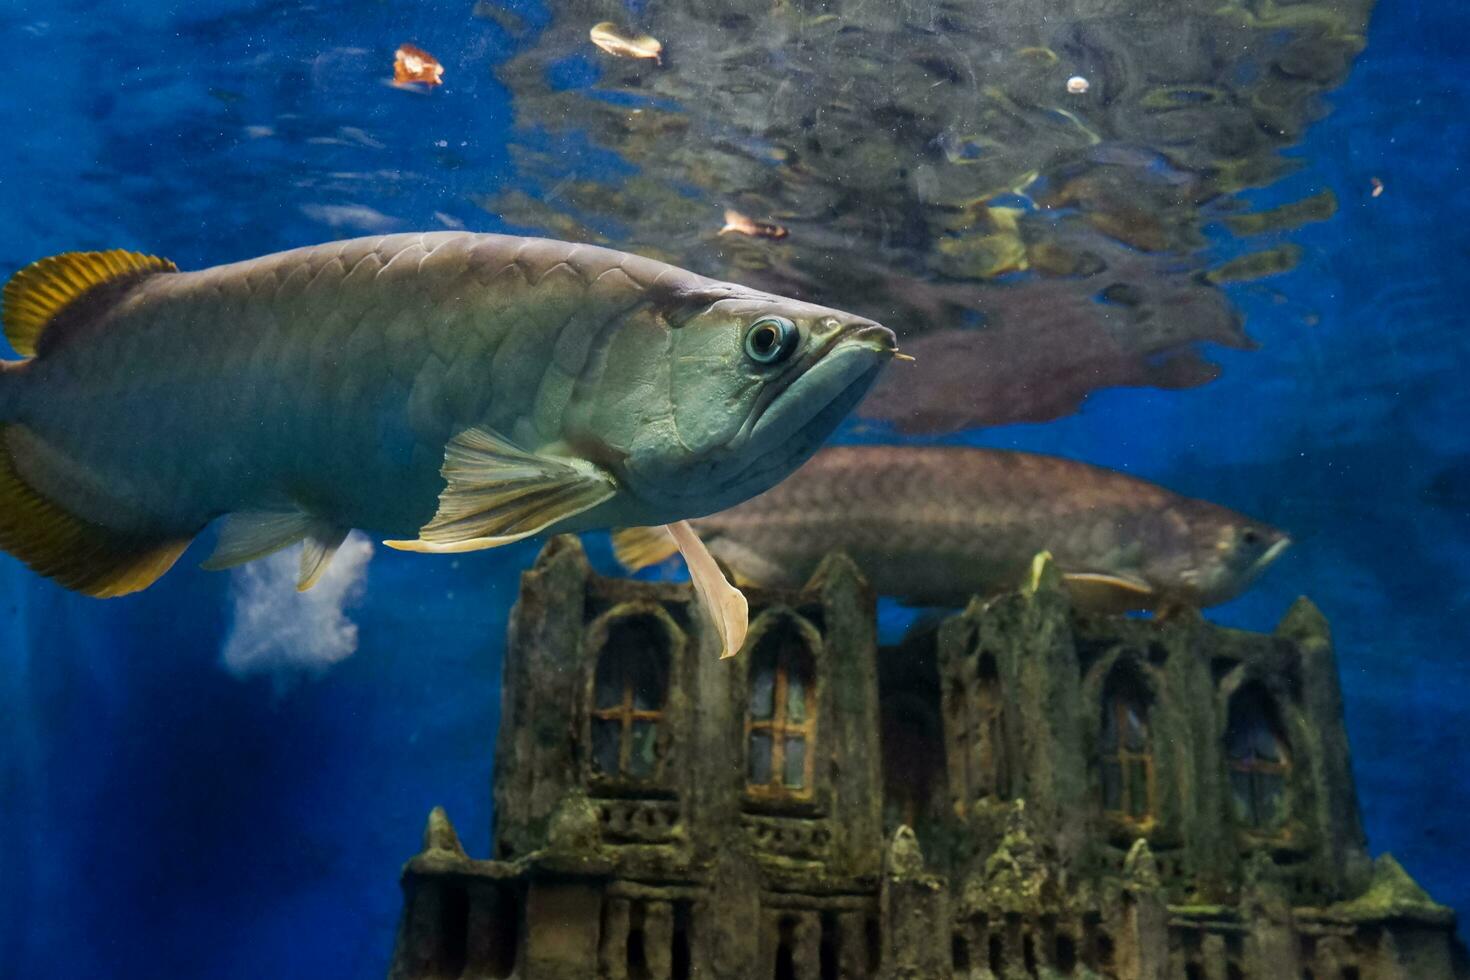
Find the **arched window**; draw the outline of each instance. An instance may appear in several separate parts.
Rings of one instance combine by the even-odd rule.
[[[1104,811],[1141,823],[1152,818],[1154,811],[1154,770],[1148,717],[1149,701],[1147,690],[1131,668],[1113,671],[1104,688],[1102,725],[1099,742],[1102,799]]]
[[[987,799],[1008,799],[1011,791],[1005,739],[1005,720],[1002,684],[994,655],[983,650],[954,662],[943,697],[952,755],[949,770],[954,805],[962,816],[975,801]]]
[[[1003,703],[1000,680],[995,659],[990,653],[984,653],[979,658],[971,702],[974,728],[970,759],[971,764],[970,781],[976,798],[993,797],[999,799],[1006,799],[1007,779],[1003,724]]]
[[[659,732],[668,687],[668,634],[653,617],[644,615],[624,618],[612,624],[599,657],[594,678],[591,717],[592,768],[594,775],[606,778],[645,781],[657,778],[661,763]]]
[[[1286,817],[1286,778],[1290,765],[1290,759],[1273,700],[1261,685],[1253,683],[1242,687],[1231,697],[1225,741],[1234,814],[1239,824],[1260,829],[1277,827]]]
[[[885,691],[880,703],[880,748],[882,765],[885,826],[892,827],[903,824],[922,834],[927,833],[931,819],[942,818],[943,806],[935,797],[942,790],[945,760],[941,727],[932,703],[912,690]]]
[[[747,719],[747,786],[753,795],[802,798],[810,795],[813,786],[816,709],[812,655],[794,629],[777,626],[766,633],[756,645],[751,664],[749,709]]]

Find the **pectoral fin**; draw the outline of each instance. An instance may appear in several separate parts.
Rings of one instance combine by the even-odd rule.
[[[1063,579],[1074,601],[1079,608],[1095,612],[1121,612],[1152,608],[1158,600],[1157,594],[1151,586],[1139,579],[1113,573],[1065,573]]]
[[[618,490],[612,476],[593,464],[577,458],[540,455],[526,452],[495,433],[472,427],[449,441],[441,473],[447,482],[434,518],[421,529],[419,539],[384,542],[389,546],[402,550],[437,553],[454,553],[498,546],[525,538],[592,508],[612,497]]]
[[[628,571],[636,571],[662,562],[677,552],[678,547],[665,526],[617,528],[611,534],[614,556]]]
[[[743,647],[748,629],[748,604],[742,593],[729,584],[712,556],[688,522],[680,521],[666,527],[681,552],[688,567],[696,593],[712,618],[722,642],[721,659],[733,656]]]
[[[233,512],[224,517],[215,550],[201,566],[207,570],[224,570],[265,556],[303,541],[297,587],[300,592],[310,589],[326,570],[348,531],[301,510]]]
[[[214,551],[200,567],[213,571],[227,569],[268,555],[296,543],[309,533],[316,522],[311,515],[301,510],[284,511],[245,511],[228,513],[221,521],[220,533]]]

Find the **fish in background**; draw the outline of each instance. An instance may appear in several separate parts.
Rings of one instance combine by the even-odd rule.
[[[1105,469],[1054,457],[969,447],[844,446],[824,449],[779,486],[724,512],[689,522],[713,555],[731,570],[739,583],[776,587],[800,587],[827,552],[841,550],[854,557],[877,592],[917,605],[953,606],[1021,586],[1036,553],[1049,550],[1079,609],[1111,612],[1211,606],[1242,593],[1290,544],[1284,532],[1209,502],[1183,497],[1156,485]],[[673,552],[667,536],[654,528],[615,531],[614,544],[619,559],[632,570],[658,562]]]
[[[43,575],[91,596],[116,596],[145,588],[165,572],[206,524],[224,515],[218,546],[205,567],[228,568],[303,541],[299,588],[311,586],[351,528],[388,536],[393,547],[431,553],[489,548],[533,535],[627,524],[665,524],[732,506],[783,478],[817,449],[896,352],[893,333],[870,320],[703,277],[635,254],[542,239],[446,232],[353,239],[182,273],[166,260],[122,251],[62,254],[18,271],[3,291],[5,335],[26,361],[0,363],[0,546]],[[690,565],[731,651],[744,628],[744,601],[698,553]]]

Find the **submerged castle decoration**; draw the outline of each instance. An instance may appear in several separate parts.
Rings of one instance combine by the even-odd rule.
[[[493,860],[467,858],[442,810],[431,813],[423,849],[404,869],[405,904],[390,978],[505,978],[524,980],[1003,980],[1064,977],[1157,980],[1432,980],[1467,976],[1451,911],[1434,903],[1388,855],[1369,861],[1355,799],[1334,656],[1323,616],[1303,598],[1270,636],[1223,629],[1191,614],[1155,621],[1076,615],[1044,560],[1027,590],[970,607],[892,648],[877,645],[874,598],[851,561],[832,555],[801,592],[750,590],[752,629],[743,654],[725,662],[688,586],[605,578],[592,573],[575,538],[554,538],[525,577],[510,629],[496,760]]]

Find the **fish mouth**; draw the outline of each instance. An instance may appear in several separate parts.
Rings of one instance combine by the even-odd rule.
[[[798,375],[748,423],[743,439],[750,462],[733,475],[727,484],[735,503],[771,487],[817,450],[867,392],[896,351],[896,339],[888,329],[872,323],[842,333],[813,355],[814,364]]]
[[[712,492],[701,499],[701,512],[710,514],[730,507],[773,486],[814,453],[863,397],[896,351],[896,339],[890,329],[867,321],[840,331],[806,356],[782,386],[754,408],[737,437],[727,446],[728,459],[746,462],[725,472]]]
[[[892,330],[875,323],[864,322],[836,332],[823,343],[805,355],[784,381],[771,384],[754,407],[739,440],[760,443],[785,428],[799,431],[809,424],[801,420],[802,414],[809,414],[813,421],[855,383],[867,378],[868,385],[897,352],[897,342]]]
[[[866,323],[839,332],[806,356],[784,384],[772,388],[751,413],[741,440],[755,447],[768,443],[776,445],[789,436],[804,434],[815,425],[825,422],[834,429],[842,418],[830,418],[833,405],[847,400],[849,409],[856,399],[849,399],[855,389],[858,395],[863,394],[898,350],[893,332],[875,323]],[[757,448],[757,456],[766,455]]]
[[[770,381],[735,436],[674,486],[649,487],[641,492],[659,514],[674,514],[656,521],[642,519],[641,523],[664,523],[671,519],[693,518],[725,510],[772,487],[813,454],[864,396],[896,352],[896,339],[891,330],[866,320],[833,329],[781,378]]]
[[[1253,585],[1260,577],[1292,544],[1291,538],[1284,535],[1276,541],[1241,573],[1235,582],[1227,584],[1223,592],[1211,600],[1206,603],[1212,605],[1237,597]]]
[[[1257,559],[1252,568],[1253,575],[1258,575],[1278,559],[1292,544],[1292,539],[1288,536],[1284,536],[1273,544]]]

